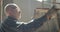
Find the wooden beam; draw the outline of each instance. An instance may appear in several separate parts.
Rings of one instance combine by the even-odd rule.
[[[40,9],[49,10],[49,8],[37,8],[35,9]],[[55,8],[58,10],[60,10],[60,8]]]
[[[38,9],[50,9],[48,8],[35,8]]]

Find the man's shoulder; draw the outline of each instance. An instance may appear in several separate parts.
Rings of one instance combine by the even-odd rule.
[[[17,21],[12,19],[7,18],[2,22],[12,22],[12,23]]]

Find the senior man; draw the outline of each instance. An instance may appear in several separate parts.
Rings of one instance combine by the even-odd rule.
[[[9,3],[11,4],[7,4],[4,9],[5,13],[7,17],[3,22],[0,29],[0,32],[33,32],[37,29],[43,25],[43,23],[47,21],[48,19],[49,21],[51,17],[50,17],[51,13],[49,16],[47,12],[43,17],[42,15],[42,17],[37,19],[33,19],[33,21],[26,24],[24,23],[18,24],[15,22],[19,21],[17,20],[21,18],[21,11],[19,7],[17,7],[19,6],[13,3]],[[49,18],[47,17],[48,15],[49,17]]]

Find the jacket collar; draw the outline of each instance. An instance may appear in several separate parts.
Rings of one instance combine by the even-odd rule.
[[[8,19],[13,20],[18,20],[16,18],[9,16],[8,15]]]

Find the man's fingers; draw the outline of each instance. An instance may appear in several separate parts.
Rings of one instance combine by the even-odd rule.
[[[48,16],[47,14],[47,19],[50,20],[52,16]]]

